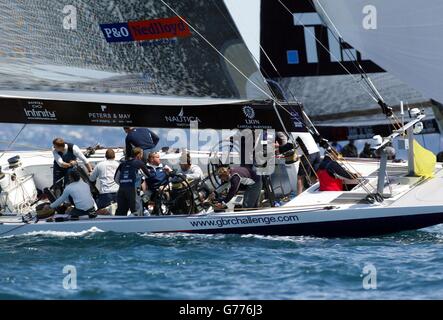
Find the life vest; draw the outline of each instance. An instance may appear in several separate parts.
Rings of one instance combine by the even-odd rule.
[[[65,153],[61,152],[57,152],[60,156],[62,158],[63,162],[68,163],[72,161],[76,161],[77,159],[73,151],[73,147],[74,145],[70,143],[66,143],[67,145],[67,152]],[[65,168],[61,168],[55,160],[54,163],[54,168],[59,168],[65,171]]]
[[[149,189],[154,191],[155,190],[156,190],[167,181],[168,177],[165,171],[163,166],[156,166],[158,167],[150,166],[148,164],[148,168],[152,173],[149,177],[145,178]]]
[[[132,160],[130,160],[125,162],[120,165],[120,171],[119,182],[121,187],[137,187],[139,186],[141,181],[141,177],[139,173],[139,169],[132,163]]]
[[[342,180],[334,177],[330,175],[326,169],[320,169],[317,171],[317,175],[320,183],[320,191],[343,191],[343,184]]]

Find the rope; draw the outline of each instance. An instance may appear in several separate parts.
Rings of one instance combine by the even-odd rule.
[[[282,120],[279,112],[275,105],[275,100],[273,106],[285,133],[291,141],[295,148],[297,144],[292,135],[288,131]],[[219,7],[215,1],[214,4],[219,12],[225,19],[230,27],[240,38],[242,37],[240,33],[234,25],[230,21]],[[275,65],[267,53],[264,49],[260,43],[260,49],[263,53],[269,62],[280,78],[283,78]],[[257,64],[260,68],[261,72],[268,78],[270,78],[265,69],[261,67],[260,63],[257,59],[252,53],[247,46],[246,46],[251,57]],[[302,156],[304,156],[315,175],[318,181],[318,176],[309,160],[309,156],[305,154],[302,149]],[[309,184],[312,184],[311,178],[304,165],[301,160],[300,163],[306,175]],[[297,103],[301,104],[295,96],[291,93],[291,94]],[[294,151],[299,159],[300,156],[295,149]],[[291,113],[280,105],[289,115]],[[258,39],[259,43],[261,41]],[[289,104],[286,100],[285,102]]]
[[[246,76],[236,65],[225,56],[207,39],[193,26],[188,22],[175,10],[163,0],[159,0],[201,38],[228,63],[243,77],[267,97],[271,99],[274,103],[274,108],[276,104],[277,105],[287,112],[291,116],[291,112],[278,102],[274,97],[270,95],[258,85],[253,81]],[[319,44],[337,60],[340,65],[351,77],[356,78],[333,54],[333,53],[329,51],[309,29],[307,29]],[[357,81],[360,85],[368,94],[374,101],[378,103],[379,101],[372,93],[358,81]],[[292,13],[287,6],[286,6],[279,0],[278,0],[281,5],[292,15]],[[378,91],[374,88],[370,88],[374,91],[378,97],[379,95]],[[284,129],[285,127],[280,116],[278,117]],[[302,166],[307,174],[307,172],[303,164]],[[305,25],[300,22],[303,26]],[[383,98],[380,96],[381,100]],[[292,138],[292,135],[289,136]],[[344,160],[341,161],[344,162]]]
[[[360,85],[372,99],[376,102],[378,102],[378,100],[374,95],[370,93],[368,89],[361,84],[357,79],[356,81],[356,76],[350,72],[338,58],[315,36],[309,28],[305,28],[306,31],[310,33],[319,45],[331,55],[339,64],[356,82],[360,84]],[[293,15],[290,9],[284,4],[283,4],[281,0],[277,0],[284,8],[287,11],[291,14],[291,17]],[[302,21],[298,21],[301,25],[305,27],[305,26]]]
[[[270,95],[258,85],[248,77],[231,61],[225,56],[205,37],[193,26],[187,21],[175,10],[163,0],[159,0],[170,10],[181,20],[190,28],[200,37],[215,51],[239,73],[243,77],[267,97],[273,101],[275,105],[277,105],[287,112],[290,116],[292,113],[278,102],[274,97]],[[287,131],[283,122],[280,116],[278,114],[279,121],[287,134]],[[288,135],[292,141],[293,139],[292,135]]]
[[[360,73],[371,91],[377,97],[383,102],[385,101],[382,96],[375,86],[370,78],[361,65],[357,62],[357,58],[352,51],[348,50],[343,51],[345,54],[356,69],[360,71]],[[316,1],[316,2],[322,11],[324,15],[332,26],[335,32],[331,32],[334,38],[340,43],[343,38],[340,32],[331,19],[324,8],[319,1],[313,0],[313,2]],[[391,122],[396,130],[401,128],[401,123],[396,115],[392,114],[389,118]],[[328,50],[329,54],[331,52]]]

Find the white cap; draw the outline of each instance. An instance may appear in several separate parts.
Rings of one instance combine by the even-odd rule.
[[[416,108],[412,108],[412,110],[411,108],[409,112],[412,118],[413,117],[418,117],[418,114],[419,116],[421,112],[420,109]]]
[[[383,138],[379,135],[377,135],[372,138],[373,140],[374,147],[375,146],[380,146],[382,144],[383,140]]]

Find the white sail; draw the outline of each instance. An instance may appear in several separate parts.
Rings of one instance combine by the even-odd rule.
[[[383,68],[418,90],[428,97],[443,102],[443,43],[442,39],[443,23],[441,17],[443,13],[443,2],[439,0],[428,0],[424,2],[413,0],[314,0],[318,12],[322,13],[324,20],[333,29],[337,29],[345,41],[349,43]]]
[[[260,61],[260,10],[261,0],[244,0],[240,1],[236,0],[224,0],[225,4],[229,11],[244,41],[255,61]],[[247,19],[245,19],[245,12],[247,12]]]

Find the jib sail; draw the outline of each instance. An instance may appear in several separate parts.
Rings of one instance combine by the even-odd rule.
[[[443,28],[441,18],[443,11],[443,3],[439,0],[430,0],[423,2],[411,0],[376,0],[372,1],[360,0],[315,0],[314,2],[319,11],[328,16],[328,23],[335,26],[341,33],[346,40],[386,70],[420,91],[427,97],[443,102],[443,92],[442,88],[443,76],[443,42],[441,41]]]

